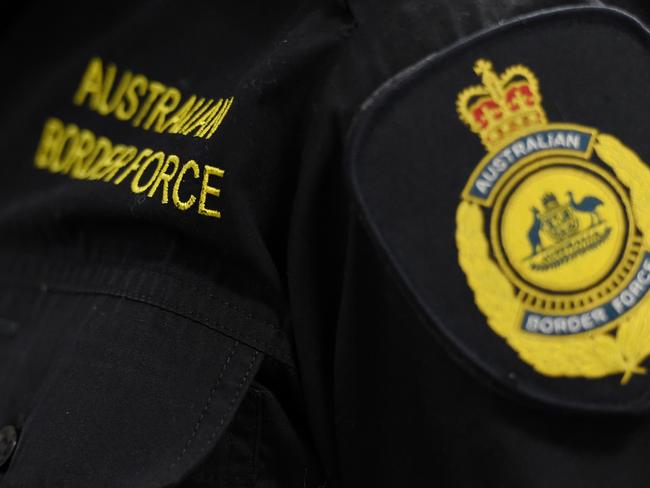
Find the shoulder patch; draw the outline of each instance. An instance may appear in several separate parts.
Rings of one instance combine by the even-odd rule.
[[[650,171],[650,144],[646,111],[650,105],[650,35],[640,22],[620,11],[602,8],[574,8],[543,12],[478,35],[417,64],[386,84],[368,101],[352,130],[347,155],[352,187],[369,230],[418,305],[423,308],[431,328],[456,350],[456,356],[500,385],[545,403],[573,408],[604,411],[637,411],[649,409],[650,375],[646,374],[650,345]]]

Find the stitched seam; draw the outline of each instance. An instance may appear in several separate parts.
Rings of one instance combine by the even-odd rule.
[[[262,439],[262,430],[264,414],[264,404],[261,392],[255,390],[254,394],[256,409],[256,420],[255,437],[252,461],[252,471],[257,476],[261,467],[257,466],[260,462],[260,455]]]
[[[247,310],[229,301],[210,292],[206,292],[208,297],[222,304],[249,319],[271,327],[276,330],[284,332],[279,326],[258,316]],[[189,287],[193,290],[199,291],[202,289],[197,285],[189,281],[167,274],[155,269],[149,269],[145,268],[143,272],[154,274],[165,278],[172,279],[183,285],[183,287]]]
[[[294,369],[292,358],[277,347],[272,345],[267,341],[258,339],[245,332],[239,331],[226,326],[216,321],[211,324],[209,318],[200,315],[194,312],[179,312],[163,301],[151,296],[134,294],[125,291],[113,290],[92,290],[88,289],[80,290],[59,285],[51,285],[49,289],[54,292],[68,293],[85,295],[90,294],[113,296],[147,304],[195,321],[213,330],[228,333],[231,338],[235,339],[243,338],[243,342],[250,343],[251,347],[255,348],[254,344],[264,352],[280,360],[286,365]]]
[[[211,390],[198,418],[193,427],[191,435],[185,443],[180,453],[175,460],[169,467],[171,469],[181,460],[189,448],[198,433],[200,426],[204,420],[214,396],[215,393],[220,385],[224,375],[229,366],[234,353],[240,342],[234,342],[231,346],[225,359],[221,367],[219,374],[215,383]]]
[[[284,332],[279,326],[258,316],[247,310],[229,301],[210,292],[206,292],[208,297],[228,307],[247,318],[271,327],[276,330]],[[202,289],[197,285],[189,281],[173,276],[167,274],[155,269],[149,269],[145,268],[144,273],[150,273],[167,278],[172,279],[180,283],[185,287],[189,287],[193,290],[199,291]]]
[[[209,318],[200,316],[191,312],[180,312],[175,309],[170,307],[163,302],[158,302],[152,297],[132,295],[128,292],[122,293],[111,290],[78,290],[56,286],[49,288],[49,290],[55,293],[66,293],[82,295],[105,295],[130,300],[160,308],[160,309],[194,321],[210,329],[224,334],[234,340],[240,340],[254,349],[262,349],[260,351],[281,362],[286,366],[295,370],[293,359],[281,349],[273,345],[269,342],[258,339],[245,332],[239,331],[226,326],[218,322],[210,323]]]
[[[281,332],[284,332],[278,325],[260,317],[247,309],[233,303],[232,302],[210,292],[203,292],[210,298],[222,304],[248,319],[255,321],[273,328]],[[180,284],[185,288],[190,288],[194,291],[200,291],[203,289],[195,283],[160,271],[155,269],[145,267],[141,270],[145,273],[148,273],[163,277],[167,279],[171,279]],[[127,272],[133,272],[133,268],[124,268],[119,266],[115,266],[110,269],[123,270]],[[54,286],[67,286],[65,285],[51,285]]]
[[[238,384],[235,392],[231,398],[228,407],[221,417],[216,428],[211,434],[207,442],[203,447],[202,452],[211,447],[213,442],[217,435],[222,429],[225,423],[226,418],[229,414],[240,396],[244,385],[250,375],[259,353],[258,351],[254,351],[246,371],[242,377],[239,384]]]

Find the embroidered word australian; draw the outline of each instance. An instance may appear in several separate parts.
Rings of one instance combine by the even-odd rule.
[[[227,114],[233,102],[233,97],[215,99],[208,99],[194,95],[184,98],[177,88],[167,86],[158,81],[150,80],[142,74],[134,74],[129,71],[122,72],[118,82],[117,67],[112,63],[104,68],[101,58],[93,58],[89,63],[73,99],[76,105],[85,105],[102,115],[111,115],[121,121],[130,121],[133,126],[160,133],[168,133],[188,135],[205,139],[210,139],[219,127]]]
[[[171,201],[178,210],[185,211],[193,208],[199,215],[221,219],[221,212],[209,201],[220,196],[221,189],[213,185],[226,174],[223,170],[210,164],[200,164],[192,159],[183,161],[179,156],[152,149],[116,143],[87,129],[51,116],[45,123],[34,161],[37,168],[81,180],[99,181],[119,185],[126,181],[132,193],[159,199],[161,204],[167,204]],[[178,89],[127,70],[118,77],[117,68],[113,63],[105,66],[100,58],[92,58],[73,97],[73,104],[84,106],[104,116],[112,115],[118,120],[130,122],[132,126],[159,133],[176,134],[205,139],[210,139],[221,125],[235,98],[208,99],[194,95],[184,98]],[[192,191],[186,180],[200,181],[200,189]]]

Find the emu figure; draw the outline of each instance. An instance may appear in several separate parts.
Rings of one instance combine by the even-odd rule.
[[[586,196],[578,203],[575,202],[573,194],[570,190],[566,193],[569,196],[571,208],[579,212],[585,213],[589,213],[591,218],[591,226],[593,226],[600,223],[602,220],[600,216],[597,211],[598,207],[603,205],[602,201],[596,197],[592,196]]]

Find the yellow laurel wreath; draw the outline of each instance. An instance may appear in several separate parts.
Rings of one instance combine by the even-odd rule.
[[[527,333],[520,329],[518,320],[522,312],[520,303],[516,298],[514,288],[490,256],[489,244],[483,233],[484,225],[483,211],[475,204],[463,200],[457,209],[456,220],[456,241],[459,253],[459,262],[474,293],[477,306],[487,318],[489,326],[515,349],[521,358],[542,374],[555,377],[559,376],[597,378],[613,374],[622,374],[621,384],[626,384],[634,374],[643,374],[646,370],[639,365],[650,355],[650,300],[645,300],[618,322],[616,336],[606,333],[585,333],[556,340]],[[636,154],[611,135],[600,134],[594,146],[598,156],[614,170],[619,180],[630,189],[637,226],[643,234],[646,248],[650,248],[650,187],[650,171]]]

